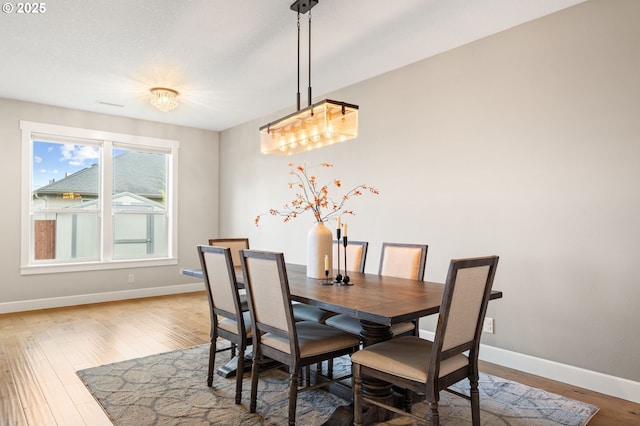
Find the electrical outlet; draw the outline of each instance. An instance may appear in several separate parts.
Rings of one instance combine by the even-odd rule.
[[[484,319],[483,328],[483,332],[494,334],[494,319],[492,318],[487,317]]]
[[[133,274],[129,274],[128,277],[128,283],[134,283],[135,281],[135,275]]]

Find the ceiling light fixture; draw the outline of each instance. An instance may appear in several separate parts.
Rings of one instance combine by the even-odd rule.
[[[260,137],[261,153],[268,154],[290,155],[300,152],[314,149],[355,138],[358,134],[358,106],[339,101],[326,99],[315,104],[311,104],[311,15],[310,10],[317,4],[319,0],[297,0],[289,7],[298,14],[297,26],[298,30],[298,76],[297,111],[284,117],[260,127]],[[300,109],[300,15],[309,12],[309,54],[308,77],[308,107]]]
[[[178,103],[178,97],[179,93],[172,89],[160,87],[156,87],[150,89],[152,96],[150,101],[153,106],[164,112],[170,111],[177,107]]]

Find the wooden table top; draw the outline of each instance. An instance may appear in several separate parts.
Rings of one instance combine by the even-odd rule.
[[[287,265],[287,271],[292,299],[301,302],[335,312],[347,314],[362,320],[366,320],[380,324],[389,325],[438,313],[445,284],[354,272],[349,272],[352,286],[336,285],[323,285],[321,280],[306,277],[306,268],[302,265]],[[491,299],[501,298],[503,293],[499,291],[492,291]]]
[[[398,278],[373,274],[363,274],[349,271],[352,286],[336,285],[322,285],[323,280],[306,277],[306,266],[287,264],[287,272],[292,300],[315,306],[338,313],[343,313],[361,319],[384,325],[390,325],[438,313],[443,294],[444,284],[432,282]],[[202,278],[202,272],[197,270],[185,270],[183,274]],[[502,298],[502,292],[493,290],[490,299]],[[237,275],[238,283],[242,282],[241,269]]]

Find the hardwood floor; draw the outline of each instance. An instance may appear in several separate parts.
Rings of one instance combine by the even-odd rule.
[[[204,292],[185,294],[11,314],[0,315],[0,425],[91,425],[91,426],[112,424],[75,374],[76,370],[207,343],[209,332],[209,319],[207,300]],[[592,426],[640,425],[640,405],[550,380],[487,363],[481,363],[481,369],[486,372],[600,406],[600,411],[588,425]]]

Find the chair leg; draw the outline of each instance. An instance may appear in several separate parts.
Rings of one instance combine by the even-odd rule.
[[[428,417],[429,422],[428,423],[433,426],[439,426],[439,421],[438,402],[436,401],[434,402],[429,402],[429,406]]]
[[[250,399],[250,413],[256,413],[257,389],[258,385],[259,365],[259,358],[260,358],[258,354],[254,353],[252,368],[251,386]]]
[[[231,355],[230,357],[232,358],[236,356],[236,351],[237,345],[235,343],[231,343],[231,349],[230,351]]]
[[[236,377],[236,387],[235,404],[241,404],[242,386],[243,382],[244,362],[244,356],[245,352],[244,348],[240,346],[238,352],[237,364]]]
[[[330,379],[333,379],[333,359],[329,359],[328,361],[327,359],[327,372],[326,377]],[[319,374],[323,374],[323,366],[322,361],[317,363],[317,373]]]
[[[297,405],[298,380],[298,373],[297,369],[293,368],[290,376],[290,390],[289,401],[288,424],[291,426],[295,426],[296,409]]]
[[[352,382],[354,406],[354,425],[357,426],[362,425],[362,379],[360,376],[360,372],[359,365],[353,365],[352,376]]]
[[[411,413],[412,411],[412,391],[409,389],[405,389],[404,392],[404,409],[407,413]]]
[[[305,366],[307,367],[303,367],[303,370],[304,374],[300,376],[300,381],[302,385],[310,386],[311,384],[310,371],[310,366]]]
[[[218,339],[213,338],[211,341],[209,355],[209,362],[207,380],[207,385],[208,387],[212,387],[213,383],[213,377],[215,361],[216,347],[216,340]]]
[[[473,378],[470,382],[470,393],[472,416],[472,426],[480,426],[480,402],[478,386],[478,380]]]

